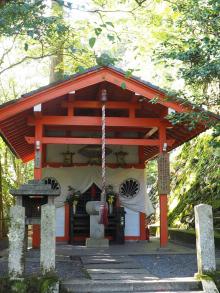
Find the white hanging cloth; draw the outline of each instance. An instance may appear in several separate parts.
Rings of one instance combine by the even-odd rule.
[[[43,175],[44,177],[48,176],[55,177],[61,185],[61,196],[56,199],[56,205],[59,206],[64,202],[66,198],[69,185],[83,193],[94,183],[101,189],[102,188],[101,167],[97,166],[80,166],[75,167],[52,168],[48,167],[43,169]],[[106,184],[113,186],[115,192],[119,193],[119,188],[123,181],[130,178],[134,178],[138,181],[140,185],[140,189],[137,195],[131,199],[122,197],[120,196],[121,205],[130,209],[137,212],[143,212],[148,216],[155,212],[151,202],[146,190],[145,169],[128,168],[130,169],[116,168],[112,168],[106,167]]]

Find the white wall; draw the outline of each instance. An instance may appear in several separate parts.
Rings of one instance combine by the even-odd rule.
[[[65,209],[63,205],[62,207],[56,208],[56,237],[64,237],[65,231]]]
[[[126,211],[125,218],[125,236],[140,236],[140,214],[139,212],[135,212],[127,208],[125,208],[125,213]]]
[[[50,176],[56,178],[61,185],[61,195],[55,201],[57,209],[56,212],[56,236],[60,237],[64,237],[65,225],[65,215],[64,202],[66,198],[67,194],[68,184],[83,192],[95,182],[99,187],[101,183],[101,171],[100,167],[96,166],[85,166],[81,167],[47,168],[43,168],[43,177]],[[133,203],[126,208],[125,223],[125,236],[140,236],[140,221],[139,212],[131,211],[130,206],[141,206],[141,210],[137,210],[145,213],[145,201],[147,197],[144,193],[145,182],[143,181],[144,175],[144,169],[138,169],[132,168],[126,169],[118,168],[114,169],[110,168],[106,168],[107,173],[106,174],[108,179],[107,184],[112,184],[117,192],[120,184],[124,179],[129,178],[135,178],[139,180],[141,187],[140,196],[140,200],[137,205]]]

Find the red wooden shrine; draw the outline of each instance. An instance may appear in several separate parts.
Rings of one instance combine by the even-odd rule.
[[[125,164],[123,168],[144,168],[148,161],[154,158],[160,153],[169,152],[207,129],[205,122],[198,123],[195,129],[189,130],[185,124],[172,125],[166,117],[170,110],[181,113],[193,111],[192,106],[184,104],[176,100],[170,100],[162,89],[134,77],[127,78],[124,72],[112,67],[94,67],[81,74],[77,74],[67,79],[44,87],[24,95],[20,98],[1,105],[0,110],[0,127],[1,135],[14,154],[24,162],[35,159],[34,178],[42,179],[42,168],[46,166],[61,167],[62,163],[53,162],[47,163],[46,158],[46,147],[51,144],[62,145],[76,145],[80,144],[91,145],[101,144],[101,113],[100,90],[106,88],[108,99],[106,103],[106,145],[138,146],[139,152],[139,163]],[[166,247],[168,240],[167,217],[167,194],[159,194],[160,200],[160,242],[162,247]],[[69,222],[69,211],[66,205],[65,210],[65,236],[57,240],[68,240]],[[39,225],[34,225],[34,246],[39,246]],[[141,221],[141,239],[145,239],[145,215],[140,213]],[[47,133],[59,130],[63,134],[54,136]],[[209,113],[210,119],[218,121],[219,117]],[[83,166],[87,163],[73,163],[72,166]],[[106,166],[117,168],[117,164],[110,163]],[[157,98],[157,104],[150,101]],[[74,137],[73,132],[78,133]]]

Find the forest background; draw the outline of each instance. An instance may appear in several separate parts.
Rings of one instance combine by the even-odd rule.
[[[22,0],[1,0],[0,5],[0,104],[10,100],[18,98],[23,94],[39,87],[77,72],[83,72],[86,68],[96,65],[114,65],[126,71],[127,76],[135,75],[167,90],[169,94],[179,97],[185,102],[189,101],[202,108],[220,114],[220,2],[216,0],[178,0],[166,1],[158,0],[154,1],[148,0],[88,0],[82,1],[71,0],[67,1],[53,0]],[[220,125],[213,125],[210,130],[182,146],[171,155],[172,162],[171,169],[171,185],[169,225],[188,228],[194,225],[193,206],[199,203],[207,203],[212,205],[215,211],[220,210]],[[0,224],[8,215],[8,209],[14,203],[9,191],[12,187],[16,187],[33,177],[33,163],[24,164],[13,155],[3,141],[0,139]],[[207,119],[206,114],[195,113],[181,114],[172,113],[168,116],[172,123],[185,123],[191,130],[200,119]],[[158,204],[156,188],[157,175],[155,161],[148,163],[148,189],[156,207]]]

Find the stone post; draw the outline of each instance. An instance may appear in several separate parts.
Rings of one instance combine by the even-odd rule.
[[[104,226],[103,224],[99,224],[99,215],[100,205],[100,201],[91,201],[86,203],[86,210],[87,212],[90,216],[90,238],[87,238],[86,241],[86,246],[89,247],[109,247],[109,240],[105,238],[104,237]]]
[[[40,261],[41,267],[43,274],[55,270],[55,247],[56,243],[55,234],[55,205],[46,204],[41,206],[41,240]]]
[[[18,278],[22,276],[24,272],[24,256],[25,234],[25,208],[21,206],[15,206],[10,208],[10,220],[11,220],[8,237],[9,235],[9,252],[8,265],[9,275],[13,278]]]
[[[213,224],[213,220],[212,207],[206,204],[202,204],[195,206],[194,210],[195,212],[195,223],[196,237],[197,257],[198,273],[200,274],[204,274],[215,271],[216,269],[215,252],[214,235]]]

